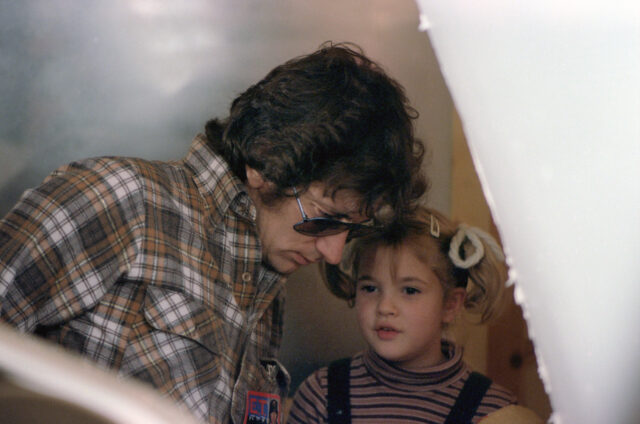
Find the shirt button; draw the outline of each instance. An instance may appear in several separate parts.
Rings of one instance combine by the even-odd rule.
[[[246,283],[247,283],[251,282],[252,278],[251,274],[248,272],[244,272],[242,275],[242,280]]]

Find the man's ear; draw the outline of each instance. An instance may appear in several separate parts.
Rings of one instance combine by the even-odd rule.
[[[250,188],[255,189],[259,189],[265,185],[265,181],[261,173],[253,168],[245,164],[245,169],[247,180],[247,184]]]
[[[450,291],[444,301],[442,321],[448,324],[453,322],[459,313],[463,308],[466,295],[466,289],[458,287],[451,290]]]

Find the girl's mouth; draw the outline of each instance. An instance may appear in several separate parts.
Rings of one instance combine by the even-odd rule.
[[[384,340],[391,340],[395,338],[399,333],[398,330],[394,329],[395,328],[382,326],[376,328],[376,333],[379,339]]]

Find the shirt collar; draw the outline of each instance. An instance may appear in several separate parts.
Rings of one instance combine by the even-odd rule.
[[[222,217],[229,208],[242,217],[252,222],[256,223],[257,212],[255,206],[248,195],[246,187],[238,177],[233,173],[224,159],[211,148],[205,135],[197,134],[192,143],[188,153],[184,160],[185,164],[194,171],[194,180],[202,197],[206,200],[206,208],[209,209],[214,219]]]

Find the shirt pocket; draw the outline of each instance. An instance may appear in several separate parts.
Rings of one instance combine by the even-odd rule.
[[[208,403],[221,374],[221,364],[220,355],[227,343],[226,336],[219,320],[212,309],[185,293],[171,289],[153,286],[147,286],[143,301],[141,321],[132,327],[132,333],[124,355],[122,372],[147,382],[161,391],[184,403],[197,416],[204,420],[208,415]]]
[[[201,302],[184,293],[170,289],[160,287],[148,286],[146,292],[143,309],[145,319],[154,329],[186,338],[197,343],[211,352],[217,354],[221,352],[226,343],[226,336],[220,321],[211,309],[207,307]]]

